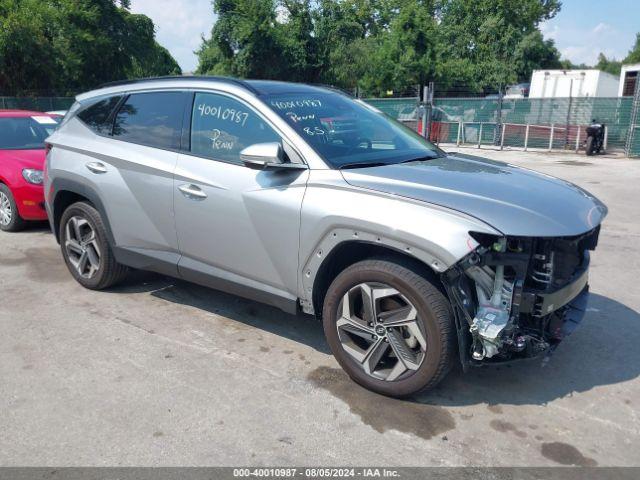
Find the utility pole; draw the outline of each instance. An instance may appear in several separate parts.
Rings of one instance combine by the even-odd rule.
[[[565,145],[564,147],[566,150],[569,145],[569,132],[571,115],[572,101],[573,78],[570,81],[570,88],[568,105],[566,121],[565,130]]]

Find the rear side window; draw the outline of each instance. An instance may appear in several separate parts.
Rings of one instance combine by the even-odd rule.
[[[110,134],[112,125],[111,119],[111,115],[120,100],[121,100],[122,96],[114,96],[99,101],[80,111],[77,115],[79,119],[83,121],[86,125],[98,134]],[[66,116],[70,116],[71,112]]]
[[[132,94],[121,107],[116,116],[113,129],[113,137],[120,140],[161,148],[178,149],[180,145],[186,95],[179,92],[158,92],[156,93],[148,93]]]

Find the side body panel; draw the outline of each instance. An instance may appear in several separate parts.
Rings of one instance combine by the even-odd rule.
[[[173,214],[173,173],[177,160],[177,153],[119,141],[99,136],[92,132],[75,117],[67,124],[62,132],[58,132],[50,139],[55,145],[48,158],[48,177],[84,184],[98,195],[102,201],[110,226],[115,246],[154,256],[173,256],[173,264],[177,263],[179,254]],[[105,173],[97,173],[88,167],[100,164]]]
[[[302,210],[301,232],[299,297],[306,312],[313,313],[312,301],[313,285],[318,271],[324,260],[338,244],[348,241],[361,241],[381,245],[415,257],[427,264],[436,272],[443,272],[479,245],[467,233],[473,231],[500,234],[495,230],[477,219],[438,206],[350,186],[343,178],[339,170],[312,170],[310,176]]]
[[[180,155],[175,179],[176,185],[175,202],[176,222],[182,256],[179,265],[181,276],[202,283],[201,275],[209,275],[256,290],[261,290],[295,303],[297,298],[298,250],[301,207],[309,170],[283,171],[256,171],[241,165],[216,161],[188,155]],[[206,198],[191,198],[177,190],[182,185],[195,185],[205,194]]]

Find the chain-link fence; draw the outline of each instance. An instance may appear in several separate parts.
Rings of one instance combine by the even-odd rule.
[[[418,97],[371,99],[365,101],[409,127],[421,133],[427,131],[430,139],[437,143],[449,143],[501,148],[510,147],[528,149],[548,149],[581,150],[586,139],[586,128],[593,119],[606,125],[605,148],[624,150],[628,156],[640,156],[640,95],[637,91],[635,97],[603,98],[556,98],[534,99],[526,98],[510,99],[495,95],[483,98],[435,98],[430,105],[421,104]],[[70,97],[0,97],[0,109],[25,109],[37,111],[67,110],[75,100]],[[426,118],[431,119],[425,129],[423,123]],[[424,112],[430,108],[429,116]]]
[[[14,109],[40,111],[40,112],[51,111],[68,110],[75,100],[69,97],[0,97],[0,109]]]
[[[365,101],[383,112],[387,115],[399,121],[409,127],[417,131],[422,131],[419,123],[421,119],[420,112],[420,99],[417,97],[409,97],[405,98],[365,99]]]
[[[640,81],[637,81],[635,87],[635,91],[631,108],[630,123],[630,132],[627,139],[626,148],[625,148],[627,156],[635,156],[640,157]]]
[[[633,99],[629,96],[619,98],[577,98],[515,99],[440,98],[434,99],[432,119],[431,139],[438,142],[508,147],[554,149],[581,149],[586,139],[586,128],[593,120],[606,125],[606,141],[609,148],[620,149],[624,148],[629,132]]]
[[[429,117],[430,121],[426,129],[431,140],[437,143],[453,143],[459,145],[490,146],[499,148],[582,150],[587,139],[586,128],[595,120],[606,125],[605,136],[605,149],[624,150],[630,156],[640,156],[640,100],[634,101],[634,97],[604,98],[556,98],[534,99],[524,98],[510,99],[495,95],[484,98],[435,98],[432,104],[422,106],[418,98],[370,99],[365,100],[393,118],[422,133],[422,121]],[[424,114],[424,107],[430,108],[430,116]]]

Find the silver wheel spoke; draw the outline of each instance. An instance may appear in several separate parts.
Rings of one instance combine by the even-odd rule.
[[[390,330],[387,334],[392,349],[398,360],[403,363],[406,368],[412,370],[417,370],[419,366],[416,356],[407,345],[401,334],[396,330]]]
[[[87,254],[89,262],[92,268],[96,270],[99,268],[100,259],[99,256],[95,250],[94,251],[93,245],[89,245],[87,249]]]
[[[381,313],[380,316],[386,326],[388,327],[405,326],[416,322],[417,318],[417,310],[410,304],[406,306],[395,310],[393,310]]]
[[[352,318],[341,317],[337,322],[338,328],[341,328],[362,337],[370,340],[374,334],[373,329]]]
[[[379,364],[382,359],[388,348],[389,344],[384,341],[384,338],[378,338],[368,349],[362,362],[364,370],[369,374],[372,374],[375,370],[376,366]]]
[[[88,255],[86,251],[81,254],[76,267],[78,271],[81,275],[84,275],[84,272],[86,268],[88,259]]]
[[[388,374],[386,378],[384,379],[387,381],[393,381],[395,380],[404,373],[408,370],[405,365],[401,361],[397,361],[395,365]]]
[[[413,337],[418,342],[420,346],[422,351],[426,351],[427,345],[426,339],[421,330],[416,320],[406,326]]]
[[[361,284],[360,289],[362,297],[363,309],[363,319],[368,322],[374,322],[376,318],[376,309],[373,294],[371,287],[367,284]]]
[[[75,253],[80,256],[82,253],[82,249],[81,245],[77,241],[73,239],[68,239],[65,243],[66,248],[74,253]]]
[[[12,211],[10,202],[8,196],[4,192],[0,192],[0,223],[3,225],[8,225],[11,221],[12,215]]]
[[[69,263],[73,266],[80,276],[89,279],[96,274],[100,267],[101,252],[96,234],[91,225],[85,218],[74,216],[69,219],[65,226],[65,249]]]
[[[80,221],[75,217],[74,216],[71,220],[71,226],[73,230],[74,238],[76,241],[81,242],[82,240],[82,236],[80,232]]]
[[[418,321],[418,312],[408,299],[396,289],[384,284],[374,282],[357,284],[345,294],[337,314],[336,325],[342,348],[367,374],[375,378],[390,381],[398,380],[408,372],[417,370],[424,359],[427,346],[426,338]]]

